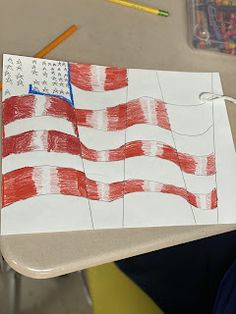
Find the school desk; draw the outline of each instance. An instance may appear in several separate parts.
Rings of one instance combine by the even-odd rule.
[[[73,24],[78,24],[78,31],[49,54],[46,58],[96,64],[136,68],[184,71],[220,71],[225,93],[236,98],[236,57],[192,50],[187,44],[186,15],[185,1],[165,0],[154,1],[143,0],[145,4],[159,7],[170,12],[170,16],[166,18],[112,4],[102,0],[66,0],[50,1],[44,0],[36,2],[26,0],[23,5],[20,1],[14,0],[10,1],[4,0],[1,4],[0,31],[0,53],[8,53],[32,56],[59,34]],[[126,230],[107,230],[44,234],[5,236],[1,238],[1,251],[8,264],[15,270],[20,273],[33,278],[49,278],[108,262],[193,240],[229,231],[236,229],[236,225],[223,225],[219,226],[169,227]],[[236,105],[228,104],[228,111],[235,140],[236,142]]]

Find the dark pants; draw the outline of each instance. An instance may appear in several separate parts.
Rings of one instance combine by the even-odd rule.
[[[236,231],[220,235],[164,249],[154,252],[123,260],[116,262],[120,269],[124,272],[148,294],[166,314],[210,314],[212,311],[218,288],[221,280],[227,270],[236,258]]]

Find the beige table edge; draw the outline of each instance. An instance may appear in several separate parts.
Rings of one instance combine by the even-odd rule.
[[[110,230],[84,231],[73,232],[29,235],[13,236],[3,236],[1,239],[1,248],[2,254],[8,264],[16,271],[28,277],[39,279],[49,278],[80,270],[124,258],[137,255],[183,243],[235,230],[236,225],[213,225],[211,226],[166,227],[157,228]],[[90,244],[85,247],[78,245],[78,248],[71,248],[71,244],[74,246],[78,238],[80,243]],[[38,250],[38,257],[36,246],[44,242],[44,251]],[[53,263],[50,264],[49,257],[53,246]],[[27,247],[24,254],[22,245],[23,241]],[[55,254],[55,246],[58,246],[57,254]],[[64,246],[63,250],[60,250],[60,246]],[[30,251],[33,256],[28,256]],[[27,268],[24,262],[27,260]],[[109,250],[105,249],[109,246]],[[59,252],[63,252],[64,256]],[[80,252],[81,247],[84,247]]]

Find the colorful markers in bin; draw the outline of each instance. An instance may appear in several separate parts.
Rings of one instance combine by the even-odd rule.
[[[233,55],[236,55],[236,2],[232,1],[224,0],[189,0],[191,10],[190,15],[191,21],[191,41],[194,47],[196,48],[214,50]]]

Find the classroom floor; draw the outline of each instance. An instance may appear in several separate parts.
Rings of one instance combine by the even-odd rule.
[[[52,279],[42,280],[34,280],[22,277],[22,290],[20,309],[19,314],[88,314],[92,314],[92,312],[85,300],[81,288],[81,283],[80,278],[76,272],[72,274]],[[0,276],[0,314],[4,314],[2,307],[4,299],[2,278]]]

